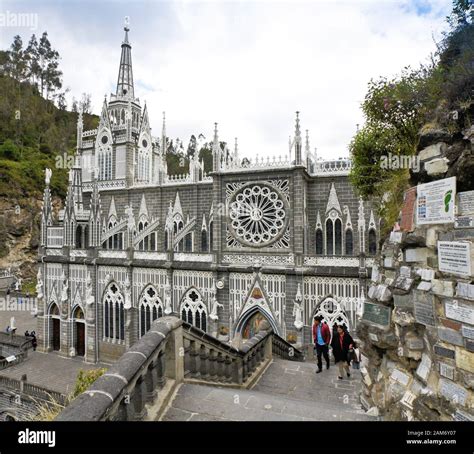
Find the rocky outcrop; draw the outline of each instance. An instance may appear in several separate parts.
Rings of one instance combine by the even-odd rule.
[[[41,209],[42,201],[35,199],[28,199],[14,200],[2,199],[0,202],[0,268],[10,268],[17,277],[21,277],[23,280],[33,278],[36,274],[37,249],[39,244]],[[60,209],[60,199],[53,199],[53,205],[56,212]]]
[[[371,414],[380,415],[386,420],[474,420],[474,227],[467,225],[462,226],[447,223],[432,225],[418,225],[410,232],[394,231],[384,244],[372,272],[371,283],[358,331],[362,342],[363,362],[362,373],[364,384],[361,402]],[[422,172],[414,176],[415,184],[455,176],[457,192],[474,190],[474,127],[464,124],[462,134],[450,134],[445,130],[427,129],[421,137],[419,155]],[[438,240],[468,244],[471,274],[440,271],[440,254]]]

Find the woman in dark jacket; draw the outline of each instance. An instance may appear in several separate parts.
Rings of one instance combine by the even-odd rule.
[[[343,379],[344,368],[346,371],[347,377],[350,377],[349,366],[349,362],[348,358],[349,350],[354,347],[354,341],[343,325],[337,325],[337,331],[333,337],[331,344],[332,350],[334,355],[335,361],[339,368],[339,379]]]

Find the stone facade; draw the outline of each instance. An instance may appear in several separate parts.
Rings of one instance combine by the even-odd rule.
[[[105,101],[97,130],[83,132],[81,114],[78,120],[77,152],[64,209],[55,220],[52,213],[48,169],[43,204],[38,288],[40,309],[38,319],[39,347],[45,351],[56,349],[64,356],[83,355],[88,362],[114,360],[147,331],[153,319],[174,313],[201,329],[230,342],[250,333],[257,313],[265,316],[278,334],[300,345],[311,342],[312,316],[318,311],[331,323],[341,319],[354,329],[365,289],[367,271],[377,250],[379,223],[370,204],[357,198],[347,178],[351,165],[349,160],[322,161],[310,150],[308,134],[303,141],[298,114],[294,136],[286,158],[241,160],[237,146],[231,151],[221,146],[216,124],[212,148],[213,169],[205,169],[196,152],[190,159],[189,174],[176,177],[168,175],[166,162],[167,140],[165,119],[160,138],[152,137],[146,109],[134,95],[130,45],[127,32],[123,43],[117,92]]]

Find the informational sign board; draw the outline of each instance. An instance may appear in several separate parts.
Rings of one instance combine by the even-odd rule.
[[[470,242],[451,241],[438,241],[438,267],[441,272],[444,272],[456,274],[464,276],[471,276],[471,259]]]
[[[454,209],[456,197],[456,177],[452,177],[446,179],[438,180],[430,183],[422,184],[417,187],[416,216],[416,221],[418,225],[433,224],[454,223]]]

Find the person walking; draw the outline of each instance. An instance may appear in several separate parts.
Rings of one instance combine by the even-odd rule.
[[[353,349],[354,345],[354,341],[350,334],[347,331],[344,325],[337,325],[337,333],[333,338],[331,344],[335,360],[335,362],[338,366],[339,370],[339,375],[338,377],[341,381],[343,378],[344,371],[345,369],[348,378],[351,376],[349,366],[350,361],[349,358],[349,351]]]
[[[314,321],[312,329],[313,338],[315,346],[315,350],[317,355],[317,362],[318,368],[316,374],[322,372],[322,357],[323,355],[326,362],[326,367],[328,370],[330,366],[329,353],[329,345],[331,337],[329,328],[327,324],[322,322],[322,318],[323,317],[319,316],[314,317]]]
[[[32,343],[33,351],[36,351],[37,345],[37,340],[35,331],[32,331],[30,335],[31,338],[32,336]]]

